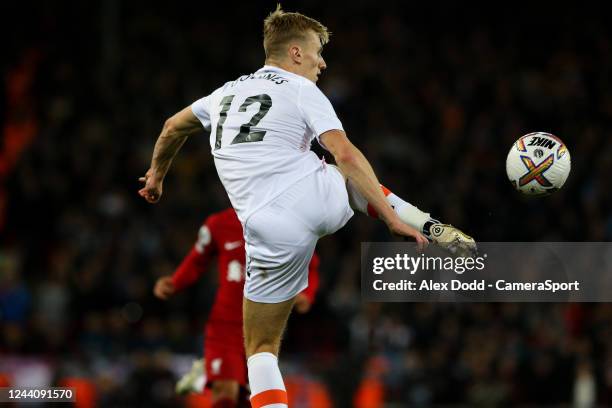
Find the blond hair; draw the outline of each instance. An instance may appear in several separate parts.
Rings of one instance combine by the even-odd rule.
[[[267,58],[273,58],[282,57],[284,49],[291,40],[305,40],[307,32],[311,30],[317,34],[320,40],[322,45],[328,44],[331,34],[326,27],[317,21],[300,13],[283,11],[280,4],[278,4],[276,10],[268,15],[264,22],[264,30],[263,34],[264,38],[264,50]]]

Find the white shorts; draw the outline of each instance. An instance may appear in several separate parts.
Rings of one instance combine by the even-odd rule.
[[[246,280],[244,288],[244,296],[249,300],[262,303],[278,303],[291,299],[308,286],[308,267],[318,239],[323,236],[333,233],[345,225],[354,213],[349,204],[345,181],[338,169],[333,166],[327,165],[299,181],[270,203],[251,215],[244,226],[244,233],[246,245]]]

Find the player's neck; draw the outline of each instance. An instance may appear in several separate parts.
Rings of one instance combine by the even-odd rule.
[[[300,73],[296,71],[296,65],[291,63],[292,62],[285,62],[277,60],[269,59],[265,60],[265,65],[270,66],[276,67],[292,73],[297,75],[301,75]]]

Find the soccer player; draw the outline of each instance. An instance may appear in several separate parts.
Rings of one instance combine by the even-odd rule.
[[[329,38],[327,28],[317,21],[301,14],[285,12],[279,7],[264,20],[265,65],[257,71],[229,82],[176,114],[166,121],[155,145],[150,168],[140,180],[146,184],[138,193],[152,204],[161,198],[164,178],[175,155],[188,136],[204,128],[210,130],[210,144],[217,171],[244,230],[247,265],[243,307],[245,345],[252,407],[287,407],[287,397],[277,358],[282,334],[297,294],[307,286],[307,267],[318,239],[343,227],[353,214],[350,202],[362,212],[370,207],[373,213],[386,224],[392,234],[414,239],[421,250],[428,244],[427,233],[437,242],[455,242],[459,248],[473,245],[472,239],[451,226],[438,223],[427,214],[403,200],[392,208],[368,160],[349,140],[330,102],[315,84],[326,65],[321,53]],[[309,150],[314,138],[333,155],[338,167],[327,165]]]
[[[207,384],[211,388],[213,407],[218,408],[237,407],[240,401],[240,391],[245,389],[247,383],[246,362],[242,332],[242,302],[244,282],[245,257],[242,227],[232,207],[209,216],[199,230],[197,241],[190,251],[172,275],[160,277],[153,288],[156,297],[165,300],[195,283],[202,274],[209,269],[210,262],[215,255],[218,261],[219,285],[214,303],[205,327],[205,338],[204,367],[201,360],[196,361],[188,378],[192,384],[178,384],[198,388],[198,372],[205,376]],[[296,311],[303,313],[309,310],[318,288],[318,257],[314,254],[309,264],[308,287],[298,294],[295,306]]]

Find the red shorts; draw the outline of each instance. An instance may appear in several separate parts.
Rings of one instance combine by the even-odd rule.
[[[247,375],[246,357],[242,340],[242,332],[240,327],[239,333],[232,333],[236,330],[223,330],[228,336],[219,336],[222,325],[207,325],[204,348],[205,368],[208,387],[213,382],[219,380],[232,380],[237,381],[242,387],[246,386],[248,382]],[[239,336],[240,341],[226,341],[230,338],[234,340],[235,336]],[[225,337],[225,341],[220,340]]]

